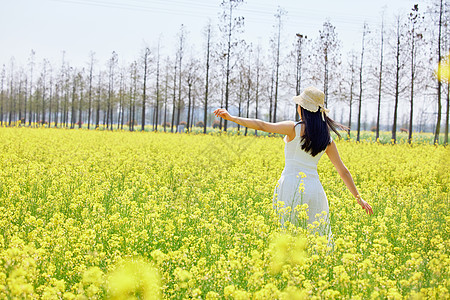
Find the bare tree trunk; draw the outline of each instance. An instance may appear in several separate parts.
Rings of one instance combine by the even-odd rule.
[[[353,91],[355,83],[355,78],[356,58],[357,60],[356,55],[352,54],[351,69],[351,73],[350,92],[349,111],[348,131],[347,134],[348,134],[348,138],[350,138],[352,119],[352,113],[353,97],[354,93]]]
[[[358,103],[359,103],[358,112],[358,116],[357,135],[357,141],[360,141],[360,136],[361,116],[362,103],[363,83],[363,64],[364,50],[364,46],[365,36],[367,32],[367,23],[364,23],[363,33],[362,42],[361,58],[360,65],[360,74],[359,79],[360,86]]]
[[[302,68],[302,47],[303,39],[308,39],[306,38],[308,37],[298,33],[296,35],[298,38],[297,48],[296,69],[296,95],[300,95],[301,89]],[[298,104],[295,104],[296,110],[295,116],[295,120],[298,121],[300,120],[300,117],[298,113]]]
[[[272,122],[273,103],[274,85],[274,75],[272,72],[271,84],[270,91],[269,102],[270,100],[269,109],[269,122]]]
[[[177,67],[175,62],[174,70],[174,74],[173,91],[173,107],[172,112],[171,127],[171,131],[173,134],[174,123],[175,119],[176,101],[176,87],[177,71]]]
[[[108,91],[108,95],[106,117],[106,128],[109,129],[113,130],[113,126],[112,99],[114,91],[114,73],[115,65],[117,61],[117,55],[113,50],[112,56],[109,62],[109,74]],[[145,82],[144,85],[145,87]]]
[[[204,128],[203,133],[206,134],[207,132],[207,114],[208,106],[209,86],[209,79],[210,59],[210,52],[211,32],[211,24],[208,24],[206,31],[207,35],[207,41],[206,62],[206,76],[205,80],[204,111]]]
[[[10,82],[10,86],[9,106],[8,110],[9,110],[8,126],[11,126],[12,122],[12,103],[15,101],[13,84],[14,76],[14,65],[12,60],[11,62],[11,67]]]
[[[398,18],[397,21],[397,39],[396,66],[396,71],[395,92],[395,97],[394,112],[394,116],[392,132],[392,139],[394,143],[396,142],[397,120],[398,105],[399,97],[400,74],[400,35],[401,37],[400,28],[400,18]]]
[[[15,100],[14,90],[13,86],[14,74],[14,66],[13,62],[11,62],[11,66],[10,83],[10,87],[9,106],[9,111],[8,126],[11,126],[12,122],[12,112],[13,110],[12,105]]]
[[[349,112],[348,130],[348,136],[350,139],[351,128],[352,112],[353,96],[353,92],[354,82],[353,73],[352,76],[350,90],[350,95]]]
[[[220,107],[223,108],[224,94],[225,90],[224,92],[224,88],[222,85],[221,92],[221,98]],[[222,130],[222,122],[223,118],[219,118],[219,130]],[[222,84],[223,86],[223,83]]]
[[[22,90],[22,86],[23,82],[20,75],[19,88],[18,106],[18,116],[17,121],[19,121],[19,125],[20,127],[20,123],[22,115],[21,116],[22,110],[21,112],[22,106],[22,95],[26,95],[26,77],[25,80],[24,86],[25,91],[23,93]]]
[[[160,91],[159,83],[160,69],[160,43],[158,43],[158,47],[157,64],[156,83],[156,115],[155,120],[156,118],[155,125],[155,131],[158,131],[158,125],[159,119],[158,121],[159,113],[159,109]]]
[[[42,123],[43,127],[45,123],[45,104],[46,88],[46,84],[47,62],[48,61],[44,60],[43,75],[43,80],[42,97]]]
[[[256,71],[256,77],[255,96],[255,118],[258,119],[258,112],[259,98],[259,94],[260,76],[260,48],[258,45],[257,52]],[[257,130],[255,130],[255,136],[257,136]]]
[[[94,57],[94,53],[91,53],[91,58],[89,72],[89,79],[88,98],[88,124],[87,128],[90,129],[91,118],[92,102],[92,89],[93,71]]]
[[[128,114],[128,130],[131,131],[132,124],[131,111],[132,113],[132,108],[133,90],[131,82],[130,84],[129,97]]]
[[[134,131],[135,117],[135,104],[137,100],[137,79],[138,81],[137,74],[138,74],[137,69],[137,63],[138,62],[134,61],[131,66],[131,77],[130,88],[129,119],[129,131]]]
[[[30,63],[29,61],[30,67],[30,80],[29,99],[30,106],[29,115],[29,126],[31,126],[31,114],[32,97],[33,79],[33,75],[34,59],[35,51],[33,50],[31,50],[30,59]],[[27,103],[25,102],[24,120],[24,124],[26,122],[27,110]]]
[[[414,88],[415,70],[416,66],[415,65],[416,47],[415,42],[416,44],[416,38],[415,25],[419,17],[418,10],[418,5],[416,4],[413,8],[409,19],[412,25],[411,34],[411,75],[410,98],[410,118],[409,122],[408,143],[410,144],[412,143],[413,121],[413,112],[414,92]]]
[[[187,131],[189,132],[190,125],[191,119],[190,120],[191,106],[191,95],[192,83],[189,82],[188,85],[188,105],[187,122]]]
[[[125,94],[126,86],[124,80],[124,75],[122,72],[122,78],[121,76],[122,84],[121,92],[122,90],[120,102],[121,112],[120,129],[123,130],[124,121],[125,113]]]
[[[70,129],[73,129],[75,124],[75,116],[76,118],[75,107],[76,95],[77,81],[76,77],[78,77],[74,74],[73,84],[72,93],[72,101],[71,118],[71,122]]]
[[[68,115],[67,111],[68,109],[68,88],[66,85],[64,88],[64,98],[63,115],[62,126],[65,127],[67,127],[67,123]]]
[[[442,84],[440,80],[438,80],[438,89],[437,93],[438,101],[438,105],[437,120],[436,127],[435,131],[434,144],[438,144],[439,143],[439,139],[441,122],[441,113],[442,109],[441,100],[441,94]],[[441,34],[442,24],[443,4],[443,0],[440,0],[439,24],[438,45],[438,62],[441,62],[442,57],[441,54]]]
[[[450,99],[450,81],[448,81],[447,84],[447,97],[446,118],[445,130],[444,143],[446,145],[448,145],[449,124],[449,117]]]
[[[238,98],[239,96],[238,109],[238,117],[241,117],[241,110],[243,94],[243,85],[242,70],[239,75],[239,93]],[[240,132],[240,125],[238,122],[237,131],[238,129],[238,135]]]
[[[49,94],[49,112],[48,119],[49,129],[51,126],[51,120],[52,106],[53,90],[53,84],[52,79],[50,79]]]
[[[2,74],[1,75],[1,79],[0,104],[0,126],[3,126],[3,122],[4,104],[4,83],[6,74],[5,67],[3,64]]]
[[[169,60],[167,59],[166,65],[165,84],[165,88],[164,107],[164,119],[163,124],[164,132],[166,132],[167,113],[168,92],[168,90],[169,82],[168,84],[169,78]]]
[[[246,94],[247,99],[246,116],[246,118],[249,118],[249,114],[250,98],[251,81],[250,66],[250,59],[249,61],[249,72],[248,76],[247,95]],[[248,129],[249,128],[245,127],[245,134],[243,135],[247,136],[247,133]]]
[[[81,73],[79,78],[80,80],[80,92],[79,103],[78,122],[78,128],[81,129],[82,125],[82,107],[83,91],[84,87],[83,80],[81,77]]]
[[[144,68],[143,87],[142,107],[141,132],[145,130],[145,110],[146,102],[147,76],[149,65],[148,67],[149,62],[148,60],[150,53],[150,49],[148,48],[145,49],[144,60]]]
[[[58,121],[59,106],[60,98],[59,100],[60,92],[60,88],[58,84],[58,82],[55,87],[55,96],[56,106],[54,115],[55,123],[55,129],[56,127],[57,129],[59,120]]]
[[[275,86],[274,105],[273,122],[276,123],[277,117],[276,119],[277,110],[279,79],[280,56],[280,49],[281,31],[282,21],[281,23],[282,16],[286,13],[279,7],[276,15],[275,16],[278,20],[278,27],[276,55],[276,61],[275,82]]]
[[[229,98],[229,93],[230,75],[231,71],[230,66],[230,58],[232,43],[231,44],[232,30],[232,16],[233,8],[232,10],[232,5],[230,2],[229,13],[228,34],[227,50],[226,61],[226,73],[225,94],[225,109],[228,110]],[[224,131],[227,131],[227,120],[224,120]],[[222,121],[222,117],[220,121],[221,123]],[[238,127],[239,129],[239,125],[238,123]]]
[[[27,109],[26,108],[28,100],[28,78],[25,78],[24,96],[24,114],[19,116],[19,120],[22,122],[20,124],[25,126],[26,124],[26,113]]]
[[[194,122],[194,118],[195,102],[195,95],[196,94],[192,95],[192,111],[191,120],[190,127],[190,131],[192,131],[192,129]],[[195,91],[195,88],[194,89]]]
[[[181,84],[182,80],[182,67],[183,47],[184,38],[183,31],[183,27],[181,30],[180,43],[179,54],[178,58],[179,68],[178,73],[179,71],[178,78],[178,101],[177,114],[176,125],[178,128],[179,122],[180,124],[181,106],[181,96],[182,88]]]
[[[98,89],[97,102],[96,115],[96,119],[95,128],[97,129],[99,128],[100,120],[100,110],[101,92],[101,72],[99,72],[98,81]]]
[[[329,80],[328,71],[328,48],[325,48],[324,51],[324,96],[324,101],[325,107],[327,107],[328,93],[328,78]]]
[[[136,109],[137,93],[137,67],[135,64],[135,68],[134,85],[133,99],[132,114],[131,131],[134,131],[135,122],[137,125],[136,116]]]
[[[383,65],[384,35],[384,17],[382,18],[381,33],[381,39],[380,60],[380,65],[378,85],[378,102],[377,111],[376,132],[376,139],[377,143],[379,141],[380,121],[381,100],[382,94],[382,83]]]

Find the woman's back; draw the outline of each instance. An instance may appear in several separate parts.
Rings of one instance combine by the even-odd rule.
[[[290,207],[291,213],[287,216],[281,217],[282,225],[287,220],[297,225],[302,225],[298,223],[312,223],[321,219],[315,215],[325,212],[325,216],[322,215],[328,225],[328,202],[317,172],[317,165],[320,159],[325,152],[324,150],[313,157],[312,155],[301,148],[302,143],[301,138],[301,128],[302,124],[297,123],[295,127],[295,138],[288,142],[285,139],[285,166],[274,192],[273,203],[275,207],[281,208]],[[299,220],[295,208],[303,204],[308,204],[308,220]],[[329,228],[322,228],[318,231],[323,234],[330,234]],[[284,203],[277,203],[280,201]]]
[[[285,148],[284,152],[285,156],[285,167],[283,171],[285,175],[289,174],[293,174],[298,175],[299,172],[303,172],[307,175],[316,176],[317,174],[317,166],[320,159],[325,152],[325,149],[314,157],[309,153],[302,149],[301,146],[303,144],[301,136],[301,129],[304,125],[299,122],[295,125],[295,138],[287,143],[286,138],[284,138],[285,144]]]

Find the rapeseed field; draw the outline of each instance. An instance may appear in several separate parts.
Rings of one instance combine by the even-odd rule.
[[[336,141],[342,159],[351,172],[362,197],[372,205],[375,215],[367,216],[356,203],[326,156],[319,163],[319,174],[329,201],[333,243],[303,226],[280,226],[272,201],[274,188],[284,166],[284,143],[281,138],[132,132],[119,132],[54,129],[0,128],[0,299],[348,299],[448,299],[450,286],[449,147],[424,144],[383,145],[371,142]]]

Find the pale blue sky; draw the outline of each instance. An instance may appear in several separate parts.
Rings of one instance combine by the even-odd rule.
[[[1,7],[0,14],[0,63],[8,64],[12,55],[19,65],[25,65],[31,49],[35,49],[37,63],[46,57],[54,64],[60,64],[63,49],[66,51],[66,59],[74,66],[84,66],[88,59],[90,51],[94,51],[100,62],[107,60],[112,51],[116,51],[122,61],[130,61],[136,58],[146,42],[151,47],[156,46],[159,35],[164,46],[163,52],[170,54],[174,53],[176,44],[175,38],[182,22],[189,33],[187,43],[199,50],[203,43],[202,30],[208,19],[217,24],[221,0],[199,0],[195,1],[183,0],[59,0],[0,0]],[[339,1],[331,0],[312,1],[296,0],[248,0],[240,8],[238,13],[246,17],[244,39],[256,43],[260,40],[264,46],[268,42],[275,20],[273,16],[279,5],[289,12],[285,20],[284,35],[288,46],[298,31],[312,37],[316,36],[324,21],[328,19],[334,24],[345,49],[360,48],[362,27],[365,20],[374,28],[380,23],[382,6],[386,6],[386,16],[389,21],[396,12],[406,14],[415,3],[419,3],[420,9],[425,10],[427,1],[397,0],[386,0],[374,1],[352,0]]]

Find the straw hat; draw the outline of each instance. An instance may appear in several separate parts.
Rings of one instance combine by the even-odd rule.
[[[329,114],[329,109],[324,108],[324,99],[325,95],[322,91],[314,87],[308,87],[299,95],[293,97],[293,101],[300,106],[305,109],[311,112],[316,112],[320,110],[322,114],[323,121],[325,121],[324,115]]]

